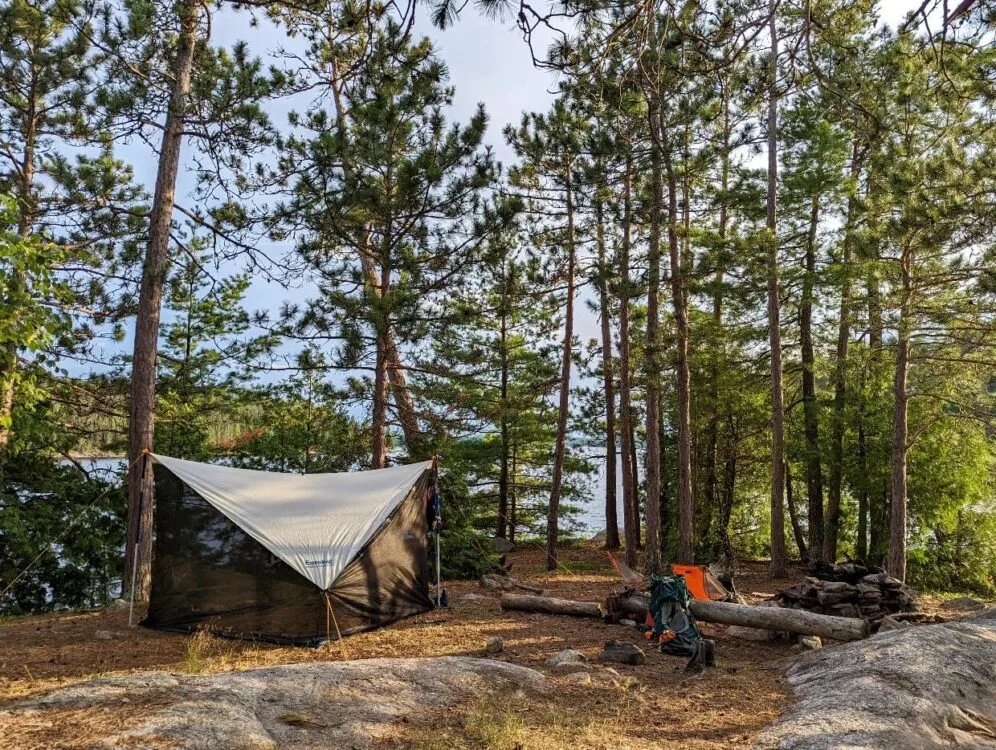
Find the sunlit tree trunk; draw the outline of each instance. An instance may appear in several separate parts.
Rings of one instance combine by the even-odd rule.
[[[893,434],[891,454],[891,501],[889,550],[886,561],[886,568],[890,575],[900,580],[905,580],[906,564],[907,479],[908,429],[908,403],[909,397],[907,385],[909,363],[910,339],[911,271],[913,260],[911,250],[905,249],[901,260],[902,292],[897,329],[897,349],[894,385],[894,399]]]
[[[629,297],[630,293],[629,258],[631,238],[632,210],[632,158],[627,154],[623,190],[623,201],[622,234],[619,257],[619,275],[620,283],[619,306],[620,412],[619,428],[621,440],[625,554],[626,563],[631,567],[635,567],[637,563],[636,555],[639,544],[639,517],[636,490],[631,401],[629,329]]]
[[[767,308],[769,334],[772,414],[770,536],[771,548],[770,575],[775,578],[787,577],[784,536],[783,469],[784,463],[783,440],[784,417],[780,323],[779,281],[777,222],[778,156],[777,122],[778,87],[777,72],[778,46],[776,0],[769,0],[771,48],[771,60],[769,66],[769,95],[767,121],[768,168],[767,221],[768,235],[766,239],[768,250]]]
[[[199,3],[188,0],[178,7],[180,24],[170,97],[160,151],[154,195],[149,217],[149,229],[141,280],[133,350],[129,429],[128,526],[124,576],[125,588],[130,588],[132,570],[137,558],[136,599],[144,600],[148,597],[151,574],[153,505],[152,498],[152,462],[142,460],[143,452],[152,449],[153,442],[159,326],[164,281],[169,261],[169,242],[181,148],[197,38]]]
[[[617,512],[616,486],[617,482],[616,414],[614,384],[614,370],[612,360],[612,342],[608,287],[610,270],[606,257],[603,202],[600,196],[595,198],[596,225],[596,241],[598,256],[598,283],[602,353],[603,396],[605,405],[606,421],[605,443],[606,447],[606,492],[605,497],[606,537],[605,544],[608,549],[617,549],[620,545]]]
[[[801,301],[799,311],[804,431],[806,447],[806,477],[808,520],[808,539],[809,563],[819,561],[823,548],[823,501],[822,472],[819,439],[819,424],[815,374],[815,352],[812,331],[812,319],[816,266],[816,248],[820,211],[819,196],[814,194],[811,200],[810,219],[805,248],[804,271]]]
[[[659,296],[661,249],[661,221],[663,213],[663,187],[662,140],[659,96],[655,91],[650,98],[649,126],[651,131],[651,172],[652,188],[649,244],[647,254],[648,277],[647,313],[645,352],[646,376],[646,540],[645,570],[650,575],[662,572],[661,545],[661,496],[660,395],[658,381],[661,375],[659,321]]]
[[[554,458],[551,493],[548,511],[547,544],[547,570],[555,570],[557,566],[556,550],[558,534],[559,513],[567,435],[570,400],[571,366],[573,347],[574,304],[576,261],[574,226],[574,203],[571,158],[564,158],[567,226],[566,247],[568,257],[567,276],[567,293],[564,332],[558,422]]]
[[[846,422],[847,366],[850,332],[852,273],[851,267],[852,245],[856,218],[857,202],[855,195],[849,195],[843,240],[841,246],[841,263],[842,273],[838,319],[838,332],[834,376],[834,406],[831,438],[828,494],[824,530],[823,559],[830,563],[836,562],[839,533],[843,474],[843,445]],[[867,492],[862,488],[859,492],[859,508],[857,556],[862,559],[867,555],[866,536]],[[856,181],[861,167],[860,143],[856,139],[852,148],[850,172],[852,180]]]

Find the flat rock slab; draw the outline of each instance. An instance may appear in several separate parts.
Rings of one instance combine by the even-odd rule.
[[[366,748],[397,730],[391,725],[431,710],[492,693],[542,688],[544,677],[532,669],[471,656],[416,659],[378,659],[289,665],[214,675],[188,675],[153,673],[99,679],[55,691],[41,699],[22,703],[0,712],[0,733],[14,741],[5,747],[18,747],[17,726],[30,726],[66,711],[106,712],[132,703],[148,707],[101,738],[87,737],[87,746],[99,748],[182,748],[188,750],[231,748],[314,750],[321,748]]]
[[[757,739],[755,748],[785,750],[880,749],[968,748],[978,750],[996,750],[996,608],[959,621],[893,630],[859,641],[800,656],[788,669],[788,678],[796,690],[797,702]]]

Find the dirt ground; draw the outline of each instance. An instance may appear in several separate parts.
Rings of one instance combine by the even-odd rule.
[[[578,747],[603,748],[725,748],[749,746],[761,728],[775,719],[792,693],[779,671],[779,661],[790,654],[788,642],[751,642],[728,638],[724,626],[702,625],[706,637],[715,638],[717,667],[692,678],[682,673],[684,661],[649,649],[636,629],[576,618],[500,611],[497,593],[483,590],[475,581],[446,583],[451,606],[376,631],[354,635],[331,647],[318,649],[273,646],[200,635],[190,636],[128,627],[126,610],[20,618],[0,623],[0,710],[21,699],[40,696],[56,687],[100,676],[153,670],[172,672],[219,672],[288,663],[381,657],[415,657],[449,655],[484,655],[485,639],[495,634],[504,638],[504,651],[493,658],[534,668],[551,675],[545,660],[565,648],[579,649],[595,664],[606,640],[619,639],[642,645],[648,654],[644,666],[616,667],[620,675],[578,686],[565,677],[551,676],[549,693],[524,700],[511,697],[405,721],[389,747],[536,748]],[[562,552],[563,569],[551,574],[544,570],[542,550],[523,550],[510,555],[513,576],[543,587],[551,596],[599,602],[622,586],[602,549],[589,545]],[[97,732],[124,721],[141,706],[124,706],[115,715],[30,715],[0,728],[3,748],[83,747]],[[788,582],[767,580],[765,563],[744,563],[735,582],[748,601],[762,598]],[[96,631],[112,631],[112,640],[97,640]],[[470,593],[486,597],[483,601],[463,599]]]

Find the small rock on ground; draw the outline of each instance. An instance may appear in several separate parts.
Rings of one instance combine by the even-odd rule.
[[[567,663],[586,662],[586,657],[582,652],[572,649],[565,649],[560,652],[550,657],[547,661],[547,666],[556,666],[560,664]]]
[[[591,685],[593,681],[590,673],[586,672],[574,672],[565,676],[565,681],[571,684],[578,685]]]
[[[489,636],[486,642],[485,651],[489,654],[494,654],[501,653],[504,649],[504,644],[503,639],[499,636]]]
[[[905,621],[896,619],[890,616],[885,616],[880,623],[878,632],[885,632],[913,627],[912,623]]]
[[[630,665],[639,665],[644,663],[646,659],[644,652],[637,645],[615,640],[607,641],[600,658],[604,662],[609,662]]]
[[[810,651],[817,651],[823,648],[822,640],[816,636],[800,636],[795,644],[789,649],[794,653],[798,653]]]
[[[470,593],[462,595],[459,599],[459,601],[468,602],[487,602],[492,600],[489,597],[477,594]]]
[[[586,662],[562,662],[552,667],[552,671],[556,674],[568,674],[580,672],[590,672],[594,671],[594,667]]]
[[[633,620],[629,619],[622,619],[618,621],[619,625],[630,627],[637,627],[637,622]]]
[[[105,630],[97,630],[94,635],[95,640],[112,640],[115,638],[115,634],[113,632]]]

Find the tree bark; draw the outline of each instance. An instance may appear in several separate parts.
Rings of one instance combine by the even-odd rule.
[[[499,354],[501,363],[500,384],[500,448],[499,487],[497,529],[498,538],[506,538],[509,530],[508,518],[509,508],[509,429],[507,409],[509,370],[507,337],[508,319],[508,280],[503,262],[503,287],[500,314],[500,327]]]
[[[793,482],[791,474],[789,462],[786,462],[784,471],[786,495],[786,502],[793,534],[799,553],[801,560],[807,560],[807,546],[795,505],[793,489]]]
[[[858,431],[858,466],[861,478],[857,490],[858,498],[858,511],[856,549],[856,556],[859,560],[867,561],[868,555],[868,517],[869,511],[867,473],[867,460],[865,438],[863,425],[859,420]]]
[[[606,414],[606,490],[605,499],[606,533],[605,545],[607,549],[617,549],[620,545],[617,512],[616,486],[617,480],[616,416],[614,386],[614,370],[612,360],[612,343],[608,288],[609,278],[609,266],[606,259],[606,248],[604,226],[604,211],[601,197],[595,198],[596,225],[596,240],[598,256],[598,283],[602,353],[603,394]]]
[[[662,573],[660,526],[662,510],[661,501],[660,393],[658,383],[660,376],[659,294],[661,249],[661,218],[663,211],[662,138],[660,114],[661,103],[658,92],[651,94],[650,108],[652,195],[648,257],[648,285],[645,353],[646,375],[646,535],[645,569],[648,576]]]
[[[735,493],[738,457],[737,452],[737,441],[735,431],[735,420],[731,410],[727,414],[727,436],[728,444],[724,466],[724,473],[722,498],[718,531],[719,535],[718,549],[720,558],[728,570],[732,571],[735,566],[735,554],[729,532],[729,528],[735,497]]]
[[[902,293],[897,330],[897,350],[894,386],[894,403],[893,436],[891,454],[891,501],[889,550],[886,561],[886,570],[895,578],[905,582],[906,563],[907,479],[908,429],[908,392],[907,387],[910,347],[910,314],[912,253],[906,248],[901,261]]]
[[[712,314],[716,341],[709,368],[709,402],[710,414],[706,432],[705,481],[705,506],[711,520],[714,514],[719,490],[718,483],[720,403],[719,399],[720,355],[723,350],[722,334],[723,330],[723,308],[724,300],[723,289],[725,273],[724,246],[727,233],[728,217],[726,194],[729,186],[730,158],[729,88],[727,79],[723,79],[721,86],[723,98],[723,127],[721,189],[722,199],[720,203],[718,233],[720,245],[714,279]],[[706,527],[701,532],[709,538],[710,529]]]
[[[678,511],[679,537],[678,562],[684,564],[694,564],[694,501],[691,459],[692,452],[690,375],[688,362],[689,350],[688,300],[684,277],[684,261],[678,239],[677,226],[677,179],[663,122],[660,127],[661,147],[668,188],[667,221],[672,305],[675,318],[675,358],[677,403]]]
[[[890,496],[887,479],[872,484],[869,489],[869,558],[876,564],[884,563],[889,547],[889,530]],[[869,347],[870,351],[869,368],[873,378],[873,385],[877,390],[879,370],[884,361],[883,340],[884,327],[879,279],[874,267],[867,276],[868,311],[869,325]],[[870,260],[878,260],[877,250]]]
[[[423,458],[421,446],[421,432],[418,422],[418,416],[410,390],[392,329],[389,326],[385,332],[385,345],[386,369],[390,387],[398,413],[398,417],[410,458],[417,459]],[[380,285],[375,267],[365,248],[360,253],[361,265],[369,286],[378,297],[380,294]]]
[[[777,90],[777,68],[778,46],[776,0],[769,0],[771,51],[767,124],[768,160],[767,235],[768,253],[767,308],[769,333],[772,413],[772,429],[770,535],[771,547],[770,575],[774,578],[784,578],[787,574],[784,534],[783,483],[782,473],[784,464],[783,441],[784,411],[783,399],[780,318],[777,216],[778,161],[777,118],[778,95]]]
[[[567,436],[573,343],[574,306],[576,253],[574,243],[574,213],[572,167],[571,158],[565,158],[565,190],[566,198],[568,263],[567,274],[567,290],[558,422],[554,458],[551,494],[548,511],[547,544],[547,570],[555,570],[557,566],[556,550],[558,533],[559,511]]]
[[[199,3],[186,0],[178,8],[180,31],[177,44],[173,81],[160,151],[154,195],[149,218],[149,230],[139,294],[139,302],[133,350],[129,429],[128,525],[125,563],[124,588],[130,589],[131,573],[137,558],[136,599],[147,600],[151,581],[153,502],[153,478],[151,462],[141,460],[144,452],[153,448],[156,383],[156,366],[163,286],[169,261],[169,237],[175,200],[175,189],[197,39]]]
[[[376,338],[376,358],[372,415],[372,450],[371,465],[373,469],[385,468],[387,459],[387,434],[386,426],[388,391],[388,367],[387,338],[390,327],[385,300],[388,293],[390,281],[390,268],[387,262],[385,257],[382,261],[378,296],[382,307],[379,319],[375,322]],[[390,238],[385,238],[386,245]]]
[[[624,180],[622,235],[619,258],[619,276],[620,282],[619,299],[620,417],[619,427],[621,438],[625,557],[626,564],[634,568],[637,564],[637,551],[639,544],[639,515],[636,488],[633,437],[633,423],[631,402],[629,328],[629,304],[630,286],[629,263],[632,217],[632,157],[627,153]]]
[[[824,527],[824,538],[823,559],[831,564],[836,561],[839,534],[843,473],[843,442],[846,423],[847,365],[850,331],[851,279],[851,248],[856,217],[857,201],[854,195],[849,195],[844,234],[841,249],[841,264],[843,272],[838,320],[838,332],[834,378],[834,407],[830,454],[830,463],[827,506]],[[858,541],[858,557],[864,560],[867,550],[865,542],[865,521],[866,509],[859,498]],[[856,181],[861,167],[860,144],[856,139],[853,144],[850,171],[851,179]],[[865,493],[862,499],[868,499]]]
[[[799,313],[802,372],[802,387],[804,430],[806,449],[806,476],[808,519],[808,550],[810,563],[816,563],[822,555],[824,523],[822,475],[819,439],[819,423],[815,376],[815,355],[812,331],[812,317],[816,267],[816,244],[820,210],[819,195],[813,195],[811,203],[809,230],[806,241],[802,295]]]
[[[603,613],[602,608],[597,602],[586,602],[523,594],[504,593],[501,598],[500,604],[502,611],[515,610],[582,617],[602,618]]]

